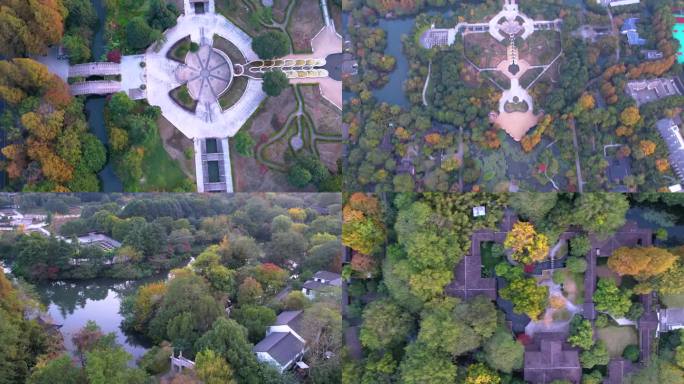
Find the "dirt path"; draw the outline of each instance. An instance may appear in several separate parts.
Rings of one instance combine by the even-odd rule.
[[[162,115],[157,122],[159,129],[159,133],[164,147],[169,156],[178,163],[184,174],[185,174],[194,181],[195,179],[195,167],[194,158],[188,159],[185,155],[184,150],[188,148],[194,148],[193,141],[187,138],[179,131],[167,120]]]
[[[578,192],[583,194],[583,186],[584,182],[582,177],[580,160],[579,155],[579,148],[575,122],[573,118],[569,119],[573,135],[573,141],[575,152],[575,159],[577,176],[578,186]]]

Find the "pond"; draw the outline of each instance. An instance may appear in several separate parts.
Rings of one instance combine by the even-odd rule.
[[[85,107],[90,131],[106,146],[108,143],[108,137],[105,126],[104,117],[104,109],[106,101],[106,97],[96,96],[91,96],[86,99]],[[104,7],[103,0],[92,0],[92,2],[98,17],[98,24],[93,39],[91,49],[93,60],[101,60],[105,52],[104,33],[104,27],[106,20],[106,11]],[[123,191],[123,185],[121,181],[114,172],[110,157],[103,170],[98,174],[101,184],[101,189],[105,192],[119,192]]]
[[[653,209],[660,211],[671,213],[679,218],[675,225],[670,227],[665,228],[668,233],[668,237],[667,241],[656,241],[656,245],[669,247],[684,244],[684,223],[681,218],[681,212],[672,212],[675,210],[671,207],[656,205],[658,206],[638,206],[630,208],[626,215],[626,219],[636,221],[641,228],[649,228],[655,231],[661,227],[660,225],[644,216],[647,211]]]
[[[105,333],[115,332],[116,340],[126,351],[132,355],[129,365],[134,366],[137,359],[144,355],[147,349],[152,346],[150,342],[139,336],[124,333],[121,327],[123,317],[119,312],[121,301],[127,295],[133,294],[138,287],[145,284],[166,279],[166,275],[161,274],[156,276],[143,279],[126,281],[109,279],[97,279],[85,281],[57,281],[35,285],[36,290],[50,315],[56,324],[62,325],[60,331],[63,337],[66,350],[74,356],[77,350],[72,340],[73,335],[86,325],[89,320],[95,321]]]
[[[409,63],[407,58],[403,52],[402,35],[409,35],[415,24],[415,17],[408,17],[397,19],[379,19],[378,27],[387,32],[387,46],[384,53],[394,56],[396,60],[396,67],[389,77],[389,82],[383,87],[372,92],[378,101],[401,106],[404,108],[410,108],[410,103],[404,92],[403,83],[407,79],[409,68]]]

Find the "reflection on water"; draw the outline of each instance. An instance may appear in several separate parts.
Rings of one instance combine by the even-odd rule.
[[[373,94],[379,101],[399,105],[406,108],[411,107],[403,89],[403,83],[407,79],[409,67],[408,59],[403,52],[403,45],[401,39],[402,35],[410,35],[411,30],[415,24],[415,17],[395,19],[390,20],[386,19],[379,19],[379,27],[387,32],[387,46],[384,53],[394,56],[396,60],[396,69],[390,74],[388,83],[380,89],[373,91]]]
[[[61,325],[60,331],[64,338],[64,344],[68,352],[74,354],[76,349],[71,339],[89,320],[95,321],[100,327],[104,333],[114,332],[118,343],[123,346],[125,350],[134,357],[129,364],[133,365],[136,359],[142,356],[151,345],[145,340],[135,335],[126,335],[121,328],[122,317],[119,313],[120,305],[123,297],[132,293],[140,286],[149,282],[163,280],[166,276],[160,275],[153,277],[132,281],[126,281],[106,279],[100,279],[84,281],[58,281],[36,285],[36,289],[54,322]]]
[[[666,242],[656,241],[657,246],[672,247],[684,244],[684,224],[682,221],[682,212],[675,212],[675,207],[658,206],[653,207],[657,210],[673,214],[679,219],[675,226],[665,228],[668,234],[668,238]],[[632,220],[638,223],[640,227],[653,229],[654,231],[662,227],[658,224],[648,220],[644,216],[646,209],[650,209],[652,208],[632,207],[629,210],[626,216],[628,220]]]

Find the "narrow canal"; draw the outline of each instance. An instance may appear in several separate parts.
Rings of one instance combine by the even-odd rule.
[[[86,99],[85,108],[87,116],[88,124],[92,133],[97,136],[100,141],[107,146],[108,142],[108,137],[105,126],[104,117],[104,109],[106,101],[105,97],[99,96],[91,96]],[[104,27],[106,20],[106,12],[104,7],[103,0],[91,0],[96,11],[98,18],[98,24],[94,35],[91,49],[93,60],[100,60],[105,52],[104,35]],[[102,171],[98,174],[101,184],[101,189],[105,192],[119,192],[123,191],[123,185],[121,181],[115,174],[111,161],[111,157],[108,157],[108,161]]]

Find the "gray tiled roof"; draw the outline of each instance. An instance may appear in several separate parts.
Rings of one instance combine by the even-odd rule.
[[[313,277],[316,278],[323,279],[327,281],[331,281],[342,278],[340,274],[339,274],[327,271],[319,271],[315,273]]]
[[[548,383],[555,380],[567,380],[573,383],[579,383],[582,374],[582,370],[579,359],[579,351],[575,348],[571,348],[565,341],[566,336],[561,333],[540,333],[535,336],[535,343],[526,347],[524,362],[524,379],[529,382],[536,384]]]
[[[279,325],[287,325],[296,332],[301,335],[301,321],[302,317],[301,314],[304,313],[300,310],[296,311],[284,311],[279,314],[276,319],[274,325],[278,326]]]
[[[291,333],[287,332],[272,332],[256,345],[254,346],[253,351],[256,352],[266,352],[282,366],[295,359],[304,349],[304,343]]]

